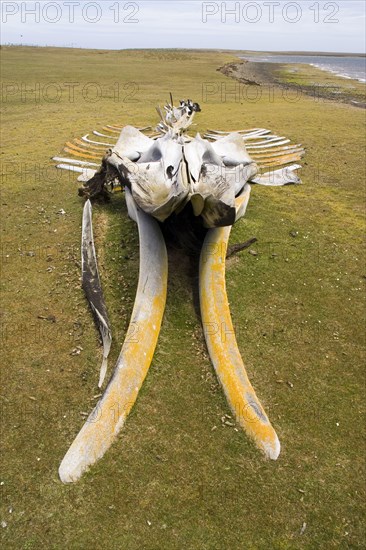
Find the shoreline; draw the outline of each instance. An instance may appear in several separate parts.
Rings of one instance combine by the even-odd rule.
[[[321,57],[349,57],[366,58],[366,53],[338,52],[329,52],[307,51],[255,51],[245,50],[242,55],[258,56],[265,55],[283,55],[290,56],[288,55],[310,57],[314,56]]]
[[[343,74],[329,68],[326,68],[319,65],[315,63],[309,63],[309,65],[327,73],[329,73],[335,76],[336,77],[342,78],[346,80],[353,80],[362,84],[366,84],[366,79],[357,78],[353,78],[353,77],[346,74]]]
[[[282,89],[290,89],[309,96],[340,103],[345,103],[358,108],[366,109],[366,99],[365,94],[356,90],[365,84],[354,79],[344,77],[310,64],[259,62],[240,58],[240,61],[229,63],[217,69],[221,73],[246,85],[259,86],[276,86]]]

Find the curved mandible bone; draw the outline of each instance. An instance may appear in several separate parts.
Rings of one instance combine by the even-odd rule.
[[[236,417],[237,422],[243,427],[247,434],[253,438],[259,448],[263,450],[267,457],[276,460],[280,452],[280,442],[248,378],[237,344],[232,323],[226,291],[225,276],[225,263],[227,246],[231,230],[231,226],[209,229],[202,249],[200,261],[200,303],[202,319],[207,346],[213,365],[226,395],[229,404]],[[245,209],[245,202],[249,200],[250,186],[236,201],[236,211]]]
[[[138,225],[140,244],[140,271],[137,292],[128,332],[112,377],[102,397],[90,415],[66,454],[59,468],[59,475],[62,482],[67,483],[77,481],[83,473],[103,455],[114,441],[133,405],[150,366],[158,339],[166,300],[168,266],[166,248],[164,240],[157,222],[138,208],[129,195],[129,211],[134,210],[133,215]],[[125,194],[130,195],[127,188]]]

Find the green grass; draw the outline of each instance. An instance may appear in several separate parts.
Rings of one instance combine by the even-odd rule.
[[[303,95],[298,102],[288,102],[278,90],[271,103],[265,95],[257,102],[236,101],[233,95],[222,101],[217,86],[234,84],[215,69],[233,59],[229,55],[212,52],[148,51],[109,52],[34,48],[2,48],[1,53],[4,84],[25,83],[29,88],[55,81],[62,90],[60,101],[34,103],[30,94],[23,103],[19,93],[5,98],[2,120],[2,290],[2,424],[3,458],[1,518],[4,549],[68,548],[169,550],[362,548],[365,540],[364,518],[364,294],[365,274],[363,241],[364,163],[364,112],[349,105],[318,101]],[[238,340],[250,378],[279,435],[283,451],[277,463],[266,462],[242,431],[222,425],[221,416],[230,413],[208,358],[193,298],[197,281],[188,260],[177,253],[171,256],[167,307],[157,350],[143,389],[121,435],[102,460],[74,486],[61,485],[56,469],[95,401],[101,354],[95,329],[80,286],[79,249],[82,205],[73,176],[55,171],[49,158],[60,151],[65,141],[108,123],[143,125],[156,123],[155,104],[164,102],[171,90],[176,98],[189,97],[201,103],[202,112],[197,118],[198,130],[267,127],[307,146],[301,186],[273,189],[254,187],[246,217],[233,228],[231,243],[257,236],[258,257],[243,252],[228,262],[227,287]],[[111,363],[117,357],[132,309],[138,272],[138,239],[135,224],[127,217],[123,194],[117,194],[109,205],[95,205],[96,244],[100,257],[100,268],[115,335]],[[97,82],[105,97],[92,104],[79,93],[90,81]],[[78,82],[73,103],[69,101],[67,82]],[[205,101],[201,89],[210,82],[216,91]],[[135,102],[126,102],[132,80],[135,84]],[[69,355],[78,344],[84,349],[78,357]],[[54,314],[56,324],[37,318]],[[112,99],[118,81],[121,100]],[[62,207],[67,215],[56,215]]]
[[[364,104],[366,99],[365,90],[366,92],[365,84],[354,80],[349,80],[319,69],[310,65],[298,64],[281,64],[280,68],[274,70],[274,74],[280,82],[290,85],[295,85],[300,89],[318,97],[321,96],[337,100],[348,101],[352,101]]]

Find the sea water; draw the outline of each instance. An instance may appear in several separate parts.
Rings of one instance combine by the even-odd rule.
[[[366,82],[366,57],[357,57],[349,56],[345,57],[341,56],[322,56],[300,55],[277,55],[265,54],[262,56],[252,56],[249,54],[242,58],[255,62],[286,63],[300,63],[309,64],[318,68],[332,73],[343,78],[357,80],[361,82]]]

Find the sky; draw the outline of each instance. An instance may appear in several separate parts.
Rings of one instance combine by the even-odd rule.
[[[263,0],[235,2],[191,0],[184,1],[158,0],[125,1],[107,0],[92,2],[86,0],[74,1],[25,1],[10,2],[1,0],[1,43],[107,49],[144,48],[204,48],[264,51],[312,51],[365,53],[365,0],[343,0],[335,2],[307,0],[289,1],[267,1]]]

